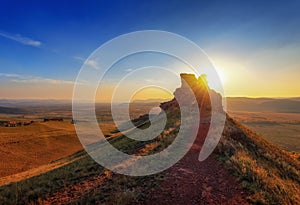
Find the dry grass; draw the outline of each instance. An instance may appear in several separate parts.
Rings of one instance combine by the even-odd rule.
[[[105,204],[129,204],[133,201],[141,200],[143,194],[140,190],[157,186],[157,182],[154,178],[159,176],[135,177],[131,177],[120,175],[112,175],[112,173],[104,169],[90,158],[86,153],[82,151],[65,160],[71,162],[64,166],[40,175],[21,181],[0,187],[0,204],[43,204],[47,198],[51,197],[52,194],[59,193],[66,188],[77,184],[82,185],[82,183],[101,175],[105,175],[106,177],[105,181],[98,186],[90,190],[84,190],[83,195],[79,198],[70,199],[69,202],[80,204],[92,204],[96,203]],[[113,145],[122,151],[131,153],[138,152],[141,147],[134,141],[122,136],[109,139],[112,145]],[[78,159],[72,162],[76,157]]]
[[[220,155],[220,159],[225,162],[228,168],[241,180],[242,184],[250,190],[252,194],[249,198],[253,203],[260,204],[300,204],[300,172],[299,174],[300,166],[299,161],[295,159],[288,153],[271,144],[255,133],[244,127],[230,118],[227,122],[223,137],[218,147],[218,151]]]
[[[230,114],[233,118],[260,134],[266,139],[275,144],[281,148],[287,151],[300,153],[300,113],[283,113],[261,112],[252,112],[236,111],[234,112],[230,112]]]
[[[115,175],[112,177],[108,177],[105,170],[82,151],[65,159],[70,162],[63,166],[51,171],[32,177],[28,179],[12,183],[8,185],[0,187],[0,204],[43,204],[45,199],[49,198],[52,194],[59,193],[67,187],[73,186],[80,183],[103,174],[104,172],[107,181],[96,188],[91,190],[87,190],[81,197],[72,199],[72,203],[85,204],[101,203],[102,204],[123,204],[142,199],[143,193],[139,190],[146,189],[151,189],[151,187],[157,186],[157,183],[153,176],[145,177],[128,177],[120,175]],[[142,153],[138,150],[145,148],[146,143],[132,140],[124,136],[120,135],[109,139],[110,143],[121,151],[133,154],[138,153]],[[58,131],[55,123],[62,123],[60,122],[49,122],[48,127],[44,127],[48,123],[39,123],[35,126],[41,126],[41,128],[33,127],[31,128],[33,132],[37,129],[48,131],[51,129],[55,129],[57,133]],[[109,122],[99,123],[106,131],[104,132],[110,132],[115,129],[113,124]],[[147,152],[158,147],[150,145],[146,149]],[[170,141],[164,136],[155,140],[166,140],[166,143]],[[64,133],[68,131],[67,127],[63,126],[65,130],[60,130]],[[105,118],[107,113],[103,113]],[[12,129],[11,133],[15,133]],[[154,139],[153,143],[156,143]],[[75,158],[76,160],[72,162]]]
[[[73,125],[69,122],[36,122],[31,125],[19,127],[0,127],[0,149],[1,155],[0,168],[0,177],[6,176],[26,171],[30,169],[36,168],[42,165],[50,163],[60,158],[62,158],[72,154],[83,149],[75,133]]]
[[[0,127],[0,151],[1,155],[0,168],[0,177],[8,176],[33,169],[49,164],[51,162],[70,155],[82,149],[82,147],[76,135],[74,127],[75,126],[70,123],[72,114],[70,105],[54,105],[46,106],[38,105],[38,106],[27,108],[28,113],[20,115],[4,114],[0,114],[0,119],[4,120],[23,121],[33,120],[35,121],[32,125],[19,127]],[[96,108],[100,128],[106,137],[110,137],[116,130],[115,125],[112,120],[110,109],[110,104],[98,104]],[[130,106],[131,116],[135,118],[149,111],[153,106],[153,104],[134,104]],[[54,121],[45,123],[41,120],[46,117],[58,117],[64,118],[65,122],[56,122]]]

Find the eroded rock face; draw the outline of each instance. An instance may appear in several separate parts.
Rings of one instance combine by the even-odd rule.
[[[206,75],[202,75],[197,79],[194,74],[188,74],[184,73],[180,74],[181,80],[181,87],[176,89],[174,93],[175,98],[170,101],[162,103],[160,106],[163,110],[168,111],[179,108],[178,100],[184,105],[188,106],[197,103],[201,114],[210,113],[212,107],[212,103],[214,103],[213,105],[218,112],[223,112],[222,101],[222,96],[214,90],[210,89],[207,83]]]

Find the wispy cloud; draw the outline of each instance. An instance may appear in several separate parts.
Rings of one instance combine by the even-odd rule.
[[[146,79],[145,81],[149,83],[155,83],[156,81],[152,79]]]
[[[86,59],[80,56],[72,56],[72,58],[80,62],[84,62]]]
[[[55,84],[74,84],[74,82],[73,81],[59,80],[55,79],[41,78],[33,78],[31,79],[14,79],[10,80],[13,82],[20,83],[38,83]]]
[[[92,60],[88,60],[86,63],[87,65],[95,69],[99,69],[98,63],[96,61]]]
[[[17,74],[7,73],[0,73],[0,77],[13,78],[20,78],[21,76]]]
[[[98,63],[94,60],[88,60],[85,58],[78,56],[73,56],[72,58],[78,61],[83,63],[84,61],[86,65],[90,67],[95,69],[99,69],[99,67]]]
[[[68,84],[73,85],[74,83],[73,81],[56,79],[46,78],[41,77],[37,76],[30,76],[22,75],[11,73],[0,73],[0,78],[5,78],[9,80],[10,82],[21,83],[36,83],[53,84]]]
[[[0,36],[1,36],[8,39],[13,40],[22,44],[25,45],[36,47],[39,47],[43,44],[40,41],[34,40],[27,37],[22,36],[18,34],[11,34],[3,32],[0,32]]]

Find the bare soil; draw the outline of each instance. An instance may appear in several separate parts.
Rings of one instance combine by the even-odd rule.
[[[201,129],[190,151],[174,166],[167,170],[164,174],[166,179],[149,197],[145,204],[191,204],[248,204],[246,198],[248,194],[246,190],[243,189],[235,177],[231,175],[221,162],[217,160],[215,155],[211,155],[209,158],[202,162],[198,161],[199,154],[206,135],[208,130],[209,124],[205,125],[201,124]]]

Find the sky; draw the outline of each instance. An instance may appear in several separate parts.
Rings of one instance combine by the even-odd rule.
[[[13,99],[71,99],[74,82],[82,65],[94,50],[106,42],[122,34],[142,30],[161,30],[175,33],[183,36],[194,42],[204,50],[214,64],[223,84],[225,95],[234,97],[238,96],[259,97],[289,97],[300,96],[300,1],[154,1],[21,1],[1,1],[0,14],[0,98]],[[170,93],[148,91],[141,98],[170,97]],[[103,92],[103,96],[109,95],[112,90],[109,83],[105,86],[110,87]],[[147,81],[152,81],[158,77],[149,74]],[[113,78],[119,73],[116,71],[109,74]],[[169,90],[175,89],[176,83]],[[133,70],[127,66],[126,71]]]

